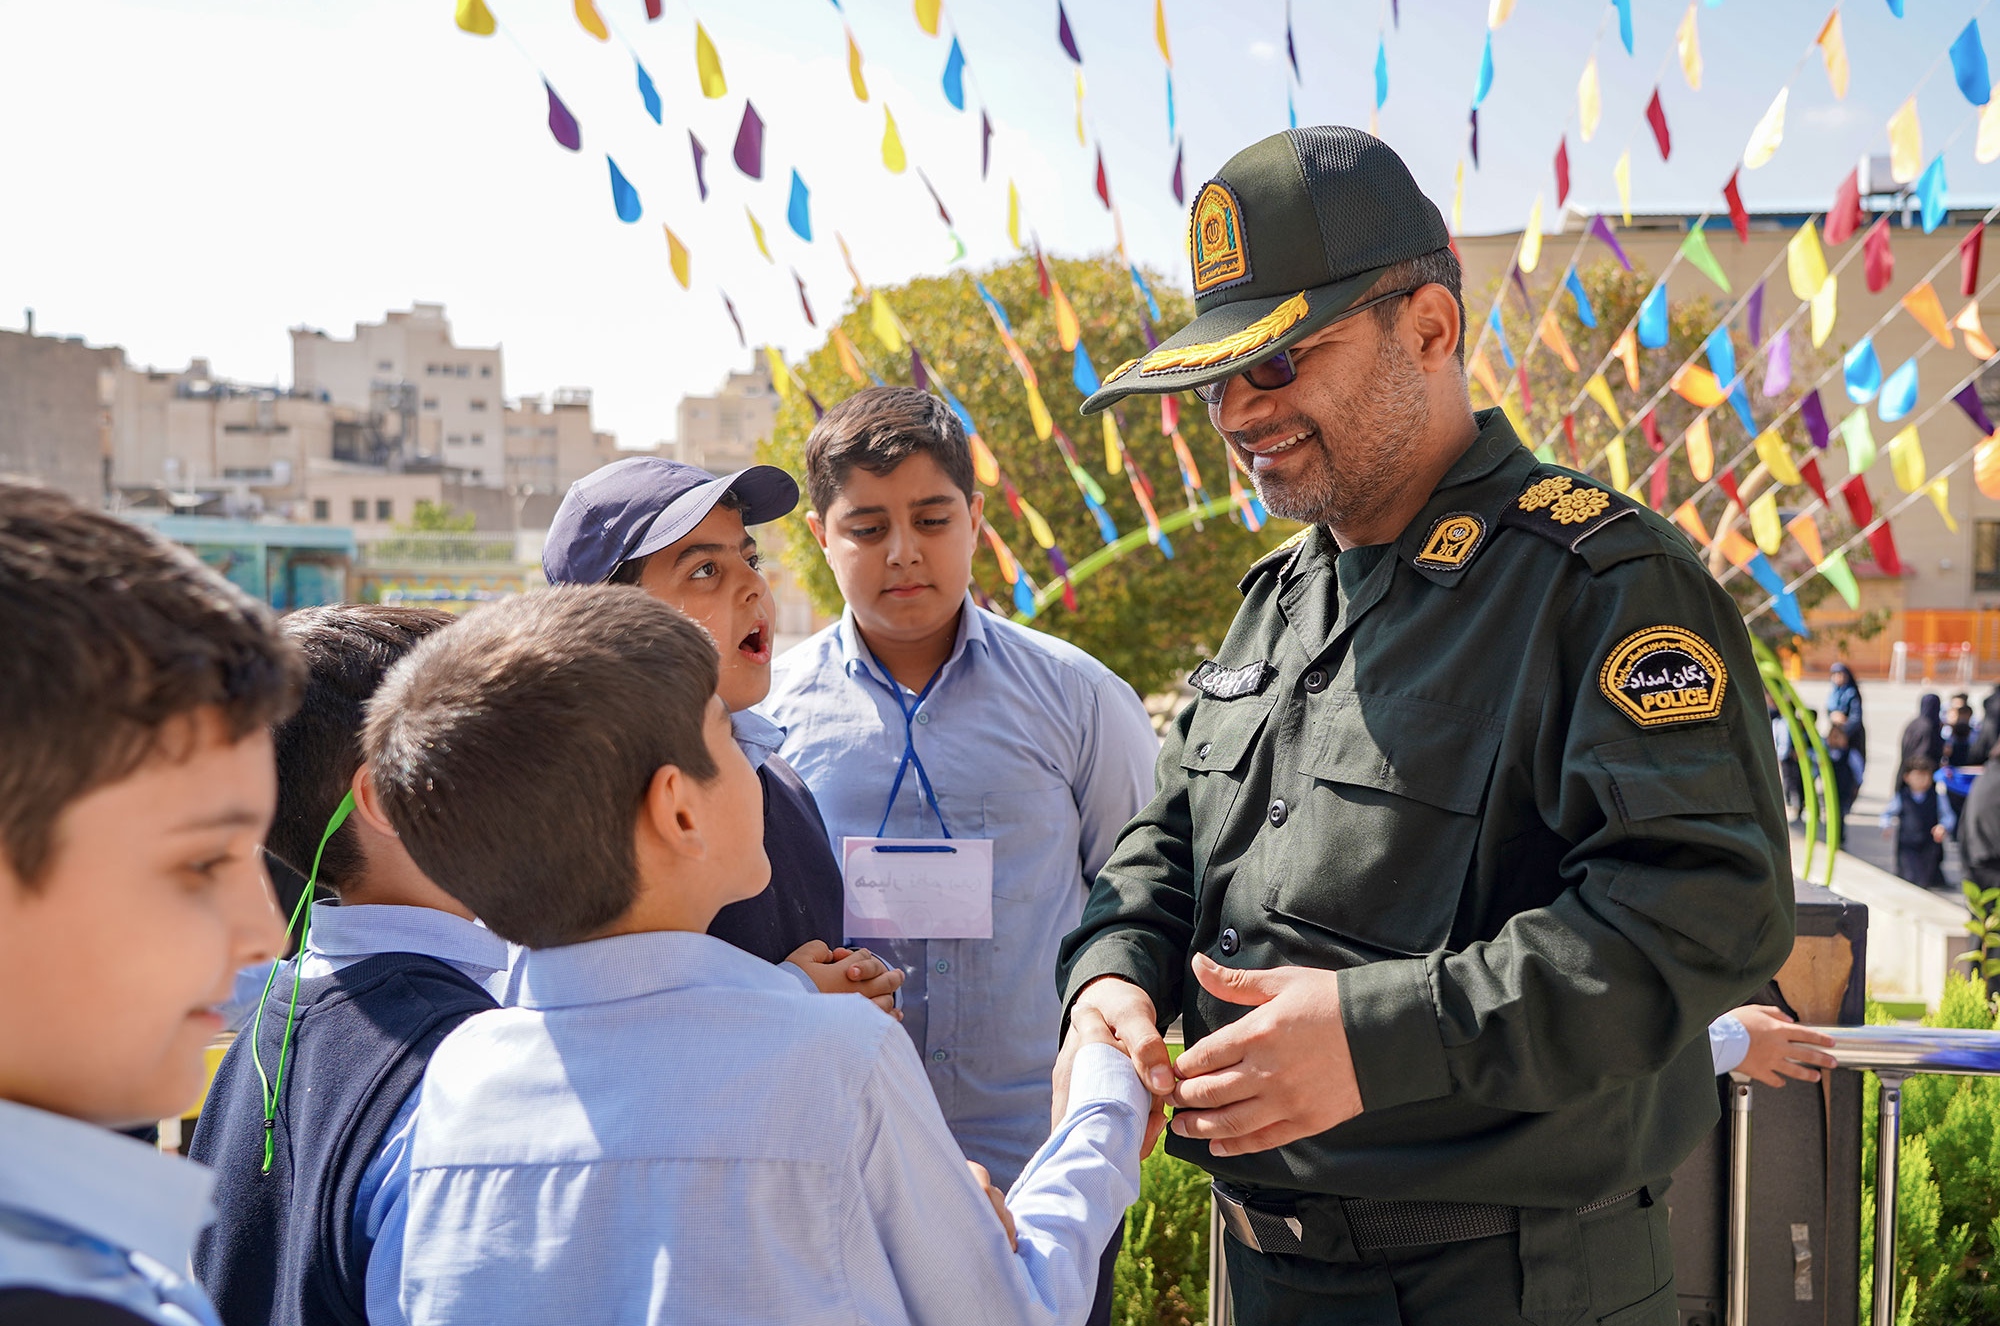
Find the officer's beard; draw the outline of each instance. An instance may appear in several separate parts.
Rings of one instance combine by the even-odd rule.
[[[1282,436],[1311,429],[1312,435],[1298,445],[1306,453],[1279,470],[1252,471],[1253,482],[1266,509],[1282,518],[1323,525],[1335,530],[1365,528],[1398,503],[1418,470],[1413,461],[1430,422],[1426,377],[1395,335],[1381,334],[1377,354],[1355,391],[1335,383],[1306,403],[1313,413],[1260,433]]]

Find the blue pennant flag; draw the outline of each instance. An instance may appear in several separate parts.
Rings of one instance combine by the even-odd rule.
[[[1175,554],[1171,541],[1162,529],[1154,541],[1155,545],[1166,560],[1174,560]]]
[[[1618,14],[1619,33],[1621,42],[1628,55],[1634,54],[1634,38],[1632,21],[1631,0],[1611,0]]]
[[[1146,303],[1150,316],[1154,321],[1158,321],[1161,316],[1159,305],[1138,267],[1134,264],[1130,267],[1131,279]]]
[[[1497,299],[1490,311],[1488,321],[1497,338],[1499,349],[1506,367],[1511,370],[1516,367],[1516,361],[1508,345],[1505,329],[1502,323],[1499,303]]]
[[[1017,611],[1031,619],[1037,616],[1033,593],[1030,589],[1025,573],[1018,573],[1013,583],[1013,600]]]
[[[615,211],[620,220],[627,223],[636,222],[641,215],[641,203],[637,191],[624,176],[611,158],[607,156]]]
[[[1166,104],[1170,143],[1177,141],[1176,113],[1172,71],[1169,67],[1166,73]]]
[[[1957,85],[1968,101],[1975,106],[1983,106],[1991,99],[1992,89],[1988,65],[1976,18],[1967,24],[1950,48],[1950,56]]]
[[[1736,365],[1733,344],[1726,325],[1718,325],[1706,339],[1705,348],[1710,369],[1720,383],[1727,386],[1736,375]]]
[[[1086,505],[1097,522],[1101,538],[1107,545],[1113,543],[1120,537],[1118,529],[1102,505],[1093,498],[1085,491],[1082,495]]]
[[[1565,275],[1564,284],[1573,297],[1577,306],[1579,321],[1587,328],[1595,329],[1598,325],[1596,315],[1583,285],[1573,265]]]
[[[1774,598],[1773,608],[1777,615],[1794,634],[1807,635],[1809,631],[1794,594],[1786,588],[1783,579],[1762,552],[1757,552],[1746,565],[1757,584]]]
[[[964,110],[963,72],[965,61],[959,41],[954,35],[942,79],[943,91],[948,101],[958,110]]]
[[[1871,335],[1862,339],[1844,358],[1844,378],[1846,390],[1852,402],[1858,405],[1866,404],[1876,396],[1881,386],[1881,370],[1878,355],[1873,345]]]
[[[975,434],[979,431],[968,410],[954,394],[940,386],[939,389],[948,406],[959,419],[968,435]]]
[[[635,60],[638,88],[647,111],[656,124],[662,123],[662,103],[653,83],[644,67]]]
[[[1490,92],[1494,77],[1494,69],[1492,51],[1492,38],[1489,30],[1486,37],[1476,81],[1472,104],[1474,109],[1481,105]]]
[[[1002,328],[1011,334],[1011,323],[1002,305],[980,281],[975,278],[975,286],[982,300],[998,321]]]
[[[796,170],[792,171],[787,217],[791,228],[800,238],[808,242],[813,241],[809,211],[809,192]]]
[[[1389,81],[1385,41],[1378,35],[1378,47],[1374,68],[1375,106],[1379,109],[1385,104],[1388,95]]]
[[[1925,170],[1915,186],[1919,202],[1922,227],[1926,234],[1933,233],[1947,216],[1945,163],[1941,152]]]
[[[1886,423],[1902,419],[1914,409],[1919,395],[1919,382],[1917,362],[1911,357],[1889,376],[1881,391],[1877,406],[1881,419]]]
[[[1637,323],[1637,337],[1640,344],[1647,348],[1660,348],[1668,342],[1668,310],[1664,284],[1653,287],[1640,306]]]
[[[1073,381],[1077,388],[1086,398],[1096,393],[1101,385],[1098,375],[1080,339],[1074,348],[1073,365]]]

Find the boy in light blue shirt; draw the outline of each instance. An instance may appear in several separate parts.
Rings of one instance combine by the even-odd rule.
[[[464,1022],[430,1059],[410,1150],[399,1307],[413,1324],[521,1322],[1072,1323],[1088,1309],[1097,1261],[1136,1186],[1149,1097],[1101,1023],[1076,1023],[1054,1085],[1061,1122],[1002,1204],[952,1141],[906,1035],[866,998],[810,995],[777,968],[704,933],[720,908],[766,887],[761,791],[718,695],[715,644],[687,618],[634,587],[555,588],[486,607],[426,642],[392,674],[371,707],[364,748],[387,814],[419,867],[525,952],[514,965],[514,1005]]]

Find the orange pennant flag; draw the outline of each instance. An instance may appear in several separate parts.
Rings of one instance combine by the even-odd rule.
[[[1470,370],[1474,378],[1484,389],[1493,403],[1498,404],[1503,394],[1495,374],[1482,352],[1473,354]],[[1976,305],[1972,309],[1976,314]]]
[[[1691,473],[1698,482],[1707,482],[1713,474],[1713,446],[1706,415],[1698,415],[1689,425],[1685,433],[1686,450]]]
[[[1926,281],[1914,287],[1901,297],[1900,303],[1915,321],[1939,343],[1948,349],[1953,347],[1954,339],[1946,322],[1938,296],[1930,283]]]
[[[1965,345],[1969,352],[1984,360],[1991,360],[1998,352],[1994,344],[1984,333],[1976,299],[1968,303],[1952,324],[1963,333]]]
[[[1675,373],[1669,384],[1674,391],[1699,408],[1706,408],[1720,404],[1727,398],[1716,376],[1708,370],[1697,365],[1687,364]]]
[[[867,385],[868,379],[860,366],[854,348],[842,328],[836,325],[831,331],[829,338],[834,345],[841,370],[851,380],[858,384]]]
[[[998,486],[1001,476],[997,460],[988,446],[976,432],[968,436],[975,474],[978,481],[988,486]]]
[[[1080,338],[1080,324],[1076,312],[1051,272],[1050,277],[1050,288],[1058,341],[1065,353],[1074,351]]]
[[[1759,555],[1759,549],[1753,542],[1736,529],[1729,529],[1721,535],[1721,545],[1724,556],[1735,566],[1742,567]]]
[[[1613,346],[1613,353],[1623,362],[1628,388],[1635,393],[1640,389],[1636,324],[1626,326]]]
[[[2000,500],[2000,433],[1985,439],[1976,447],[1974,458],[1976,484],[1982,494],[1991,499]]]
[[[1711,542],[1710,537],[1696,509],[1691,502],[1683,501],[1673,514],[1673,519],[1685,530],[1698,546],[1705,547]]]
[[[1793,536],[1815,566],[1825,559],[1822,543],[1815,519],[1809,512],[1794,517],[1785,527]]]
[[[1552,306],[1543,316],[1538,333],[1540,340],[1556,353],[1570,372],[1575,373],[1580,371],[1580,366],[1557,321]]]

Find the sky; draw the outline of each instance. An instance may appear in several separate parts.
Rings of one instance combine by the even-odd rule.
[[[948,270],[955,251],[916,170],[935,184],[975,269],[1008,259],[1008,181],[1020,191],[1023,229],[1064,257],[1109,252],[1114,228],[1093,187],[1099,147],[1132,255],[1185,288],[1184,211],[1172,198],[1165,64],[1153,38],[1153,0],[1065,0],[1083,63],[1087,147],[1076,141],[1075,69],[1057,41],[1057,0],[947,0],[941,36],[924,34],[904,0],[670,0],[650,23],[642,0],[595,0],[614,32],[601,43],[582,30],[569,0],[487,0],[502,30],[484,38],[458,31],[447,0],[0,0],[0,328],[19,329],[32,307],[37,331],[123,346],[134,363],[172,369],[203,355],[224,378],[289,386],[291,326],[340,335],[418,300],[445,303],[460,344],[503,345],[508,395],[592,387],[597,423],[633,446],[671,438],[677,401],[752,363],[721,304],[726,290],[750,340],[803,357],[851,297],[836,231],[871,286]],[[1880,0],[1851,0],[1842,11],[1853,82],[1837,100],[1814,46],[1830,0],[1696,0],[1704,80],[1691,91],[1673,53],[1684,0],[1633,0],[1636,55],[1626,55],[1606,0],[1522,0],[1492,37],[1496,78],[1480,113],[1480,168],[1466,161],[1465,232],[1518,230],[1539,192],[1554,228],[1554,150],[1567,137],[1575,207],[1615,208],[1611,164],[1630,146],[1636,211],[1709,209],[1771,99],[1788,85],[1787,134],[1775,158],[1740,185],[1749,209],[1820,210],[1860,155],[1887,151],[1886,119],[1914,93],[1928,157],[1944,150],[1954,205],[1991,204],[2000,173],[1973,160],[1975,112],[1954,86],[1946,48],[1994,0],[1910,0],[1901,20]],[[1297,84],[1284,55],[1286,0],[1165,1],[1187,197],[1235,151],[1285,126],[1290,89],[1300,122],[1368,125],[1378,41],[1389,69],[1381,132],[1448,216],[1487,19],[1487,0],[1401,0],[1398,26],[1388,0],[1294,0]],[[729,159],[746,95],[766,124],[763,179],[747,179]],[[1601,127],[1588,145],[1578,138],[1575,85],[1594,51],[1604,94]],[[581,124],[582,150],[565,151],[548,132],[545,77]],[[706,99],[696,79],[696,22],[718,49],[728,92]],[[1656,84],[1673,131],[1672,161],[1660,163],[1642,113]],[[628,225],[613,213],[607,153],[638,190],[644,214]],[[812,242],[793,235],[784,218],[794,169],[811,191]],[[954,33],[967,59],[965,111],[950,106],[940,80]],[[911,168],[892,175],[881,162],[885,107],[898,123]],[[690,249],[692,290],[672,278],[663,223]],[[843,22],[862,53],[868,103],[850,88]],[[664,105],[656,126],[636,90],[635,58],[648,71]],[[706,202],[696,192],[689,133],[708,148]],[[980,107],[995,124],[990,171],[980,178]],[[792,271],[804,280],[821,327],[804,321]],[[774,262],[758,253],[745,209],[761,222]]]

